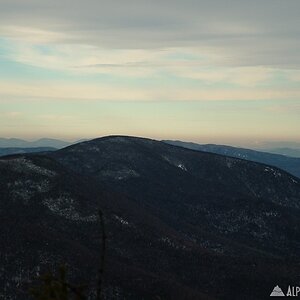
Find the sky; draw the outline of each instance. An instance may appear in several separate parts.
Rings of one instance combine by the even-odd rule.
[[[300,142],[300,0],[294,0],[158,0],[85,0],[0,0],[0,137],[14,137],[28,139],[47,137],[72,140],[116,134],[143,136],[158,139],[178,139],[197,142],[252,146],[268,142]]]

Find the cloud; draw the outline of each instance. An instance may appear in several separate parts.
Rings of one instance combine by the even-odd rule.
[[[36,99],[36,101],[43,101],[43,99],[51,99],[59,101],[63,100],[68,101],[150,101],[229,101],[270,100],[298,100],[300,97],[300,88],[295,89],[283,90],[276,88],[267,88],[263,87],[254,89],[250,87],[241,88],[241,87],[226,88],[206,87],[184,87],[171,84],[157,83],[156,85],[144,86],[139,85],[138,83],[132,86],[121,85],[116,88],[113,84],[105,83],[100,84],[86,83],[76,83],[52,82],[39,81],[31,82],[1,81],[0,86],[0,103],[8,100],[11,102],[17,99]]]
[[[158,78],[163,74],[169,74],[171,77],[179,79],[189,79],[196,80],[203,84],[211,85],[220,83],[230,85],[237,85],[243,87],[254,87],[260,84],[269,84],[279,72],[285,77],[287,81],[294,82],[299,81],[300,75],[300,70],[281,69],[261,66],[222,66],[217,64],[218,57],[211,53],[195,49],[183,48],[153,49],[114,49],[98,48],[94,46],[82,45],[55,44],[53,45],[37,45],[33,43],[15,40],[2,39],[5,43],[5,58],[19,63],[42,68],[56,70],[67,72],[77,75],[88,74],[103,74],[117,77],[142,79],[140,78]]]
[[[0,34],[1,36],[17,40],[21,40],[32,43],[40,44],[44,44],[57,43],[62,42],[66,40],[67,36],[60,32],[51,31],[33,27],[19,26],[14,26],[7,24],[8,25],[3,25],[0,30]]]
[[[97,0],[82,1],[78,0],[54,0],[50,1],[42,0],[1,0],[0,23],[0,35],[7,37],[21,39],[38,43],[58,43],[80,45],[88,45],[101,48],[114,49],[152,49],[185,48],[200,49],[205,52],[209,52],[219,57],[218,63],[223,66],[271,66],[281,68],[300,68],[300,41],[299,37],[300,25],[299,13],[300,9],[300,2],[296,0],[252,0],[213,0],[209,1],[199,0],[155,0],[151,1],[141,0],[105,0],[101,1]]]
[[[251,1],[241,0],[213,0],[209,1],[195,0],[163,0],[159,1],[133,0],[124,1],[118,0],[106,1],[90,0],[86,2],[78,0],[26,0],[0,0],[1,4],[0,19],[1,57],[7,60],[48,70],[59,70],[63,79],[66,72],[76,76],[74,83],[67,79],[60,82],[56,80],[31,82],[30,78],[19,81],[1,81],[0,86],[0,94],[7,99],[43,99],[47,98],[58,99],[104,101],[179,101],[287,99],[298,100],[300,96],[300,89],[294,86],[300,81],[300,41],[299,36],[300,20],[298,16],[300,2],[295,0],[284,1],[276,0]],[[80,76],[87,75],[105,75],[112,78],[111,83],[99,82],[96,76],[90,83],[79,82]],[[278,73],[285,80],[276,86],[276,77]]]
[[[23,113],[18,111],[11,111],[3,113],[2,112],[2,117],[10,119],[18,119],[23,116]]]
[[[271,82],[276,72],[278,71],[270,68],[260,67],[240,67],[222,68],[218,67],[212,68],[208,68],[204,66],[179,66],[177,65],[173,67],[173,73],[183,78],[188,78],[198,80],[207,84],[211,85],[221,83],[229,85],[236,85],[242,87],[254,87],[260,84]]]
[[[43,121],[52,122],[63,122],[61,121],[73,122],[77,120],[77,118],[73,115],[55,114],[42,114],[38,116],[38,120],[39,119]]]
[[[28,65],[47,69],[58,70],[75,73],[109,73],[117,75],[120,69],[126,68],[126,76],[134,75],[145,76],[152,68],[164,65],[163,58],[165,51],[160,50],[138,49],[116,49],[98,48],[94,46],[86,45],[53,44],[49,45],[32,43],[31,41],[24,41],[8,39],[2,39],[4,42],[4,52],[3,56],[8,60]]]
[[[276,113],[280,114],[284,113],[285,114],[299,114],[300,112],[300,103],[296,103],[298,102],[292,104],[278,105],[280,104],[269,106],[268,106],[264,109],[268,112]]]

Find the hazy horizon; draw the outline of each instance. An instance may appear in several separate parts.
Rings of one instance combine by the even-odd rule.
[[[277,143],[300,142],[300,17],[300,2],[292,0],[286,1],[273,0],[255,1],[236,0],[188,1],[169,0],[159,1],[132,0],[126,1],[72,1],[72,7],[67,0],[42,1],[0,0],[0,136],[33,139],[44,137],[73,140],[117,134],[148,137],[156,139],[175,139],[200,143],[210,143],[252,147],[266,142]]]
[[[159,138],[148,136],[134,136],[136,137],[153,139],[158,140],[170,140],[184,142],[188,143],[205,144],[209,144],[224,145],[236,147],[243,147],[253,149],[263,149],[267,150],[268,149],[285,148],[296,149],[300,149],[300,142],[296,141],[255,141],[252,143],[236,143],[228,141],[221,142],[219,141],[200,139],[191,140],[187,139],[167,138]],[[111,134],[107,135],[90,137],[66,138],[52,137],[43,136],[34,138],[8,137],[0,136],[0,140],[5,139],[9,140],[12,139],[23,140],[27,142],[36,142],[45,139],[51,139],[65,142],[70,143],[75,143],[94,139],[101,138],[109,136],[131,136],[133,135],[117,134]]]

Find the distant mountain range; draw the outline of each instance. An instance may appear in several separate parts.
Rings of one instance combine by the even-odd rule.
[[[263,142],[259,144],[255,150],[285,155],[293,157],[300,157],[300,142],[279,141],[276,142],[274,141],[272,142]]]
[[[201,144],[186,142],[178,141],[166,140],[163,142],[170,144],[198,151],[202,151],[214,153],[222,155],[244,159],[251,161],[258,162],[274,166],[282,169],[300,178],[300,158],[289,157],[282,155],[275,154],[247,149],[229,146],[222,145],[208,144]]]
[[[45,147],[49,147],[59,149],[63,148],[67,146],[89,140],[87,139],[81,139],[73,142],[55,139],[48,138],[44,138],[34,141],[27,141],[22,139],[10,138],[0,138],[0,148],[26,148]],[[297,143],[287,143],[292,147],[286,146],[288,147],[272,147],[268,144],[264,147],[260,149],[251,149],[261,152],[265,152],[284,155],[287,156],[300,158],[300,145]],[[188,144],[188,146],[192,146],[194,143],[183,142]]]
[[[278,154],[285,155],[287,156],[300,158],[300,149],[288,148],[284,147],[286,148],[267,148],[263,149],[263,151]]]
[[[101,242],[97,217],[98,207],[104,212],[107,235],[107,252],[104,277],[104,299],[128,299],[132,300],[149,299],[266,299],[278,283],[281,287],[298,284],[299,277],[300,227],[300,180],[286,172],[275,167],[245,160],[201,151],[194,151],[154,140],[122,136],[110,136],[73,145],[57,151],[39,154],[24,154],[0,158],[0,251],[1,255],[0,298],[14,300],[28,300],[27,290],[32,278],[48,269],[55,270],[63,261],[69,268],[71,281],[88,284],[92,291],[95,286],[89,284],[95,281]]]
[[[12,138],[6,139],[8,138],[0,138],[0,148],[25,148],[46,147],[50,147],[59,149],[78,142],[68,142],[56,139],[43,138],[35,141],[28,141],[20,139]]]

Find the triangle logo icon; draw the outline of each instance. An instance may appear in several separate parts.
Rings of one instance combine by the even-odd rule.
[[[279,285],[275,286],[271,294],[269,295],[272,297],[284,297],[285,295],[280,287],[278,286]]]

